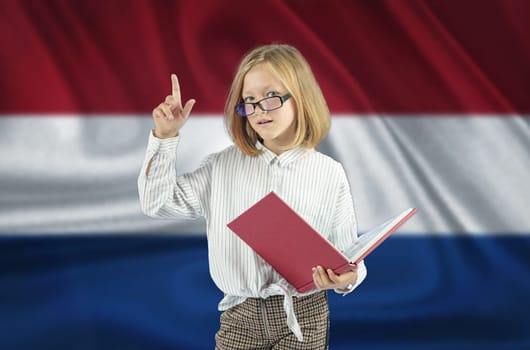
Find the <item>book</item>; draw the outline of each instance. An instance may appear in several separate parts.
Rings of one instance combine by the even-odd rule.
[[[315,287],[312,276],[312,268],[319,265],[326,269],[332,269],[337,275],[352,269],[352,265],[360,262],[387,238],[393,232],[416,212],[416,208],[410,208],[394,216],[375,228],[359,236],[352,246],[348,248],[342,253],[308,223],[274,192],[271,192],[226,225],[300,292],[305,292]]]

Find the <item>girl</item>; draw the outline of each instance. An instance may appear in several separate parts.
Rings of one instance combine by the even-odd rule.
[[[139,177],[139,191],[142,210],[151,217],[206,217],[210,273],[215,283],[225,296],[219,304],[220,328],[215,337],[217,349],[326,349],[328,344],[329,316],[326,289],[345,294],[351,292],[367,276],[363,263],[340,275],[316,265],[312,271],[316,289],[300,294],[225,225],[268,193],[273,190],[337,248],[343,250],[355,241],[357,228],[351,195],[345,172],[339,163],[316,151],[315,147],[328,134],[330,117],[325,100],[308,64],[298,50],[288,45],[266,45],[247,53],[240,64],[230,90],[225,109],[225,122],[234,145],[208,157],[200,168],[191,173],[176,177],[176,149],[180,139],[179,131],[188,118],[195,102],[192,98],[182,106],[178,79],[172,74],[172,93],[152,111],[155,127],[150,135],[145,161]]]

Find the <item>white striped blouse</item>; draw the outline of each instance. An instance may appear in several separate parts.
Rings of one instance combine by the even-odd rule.
[[[210,271],[213,281],[225,295],[219,306],[220,311],[225,310],[242,302],[249,297],[265,298],[274,295],[284,295],[288,325],[298,338],[303,339],[292,306],[292,296],[309,295],[317,290],[299,293],[237,236],[226,225],[271,191],[275,192],[320,233],[342,252],[357,239],[357,227],[353,203],[347,178],[340,163],[312,149],[298,147],[287,151],[278,156],[260,144],[262,154],[252,157],[244,154],[235,146],[231,146],[218,153],[210,155],[197,170],[180,176],[176,176],[177,148],[180,138],[157,139],[151,132],[143,166],[138,181],[140,201],[143,212],[150,217],[161,218],[181,217],[196,218],[203,216],[206,220]],[[366,269],[363,263],[358,266],[358,278],[356,283],[348,292],[358,286],[366,276]]]

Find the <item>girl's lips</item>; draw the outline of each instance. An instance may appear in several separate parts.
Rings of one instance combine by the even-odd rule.
[[[272,122],[272,120],[271,120],[261,119],[263,120],[258,120],[257,123],[259,125],[267,124]]]

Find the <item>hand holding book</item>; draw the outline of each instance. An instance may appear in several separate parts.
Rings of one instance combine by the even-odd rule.
[[[325,269],[319,265],[312,269],[313,275],[313,281],[316,287],[321,290],[332,289],[346,290],[350,289],[349,286],[354,286],[358,278],[357,273],[357,265],[352,265],[351,270],[338,275],[331,269]]]

